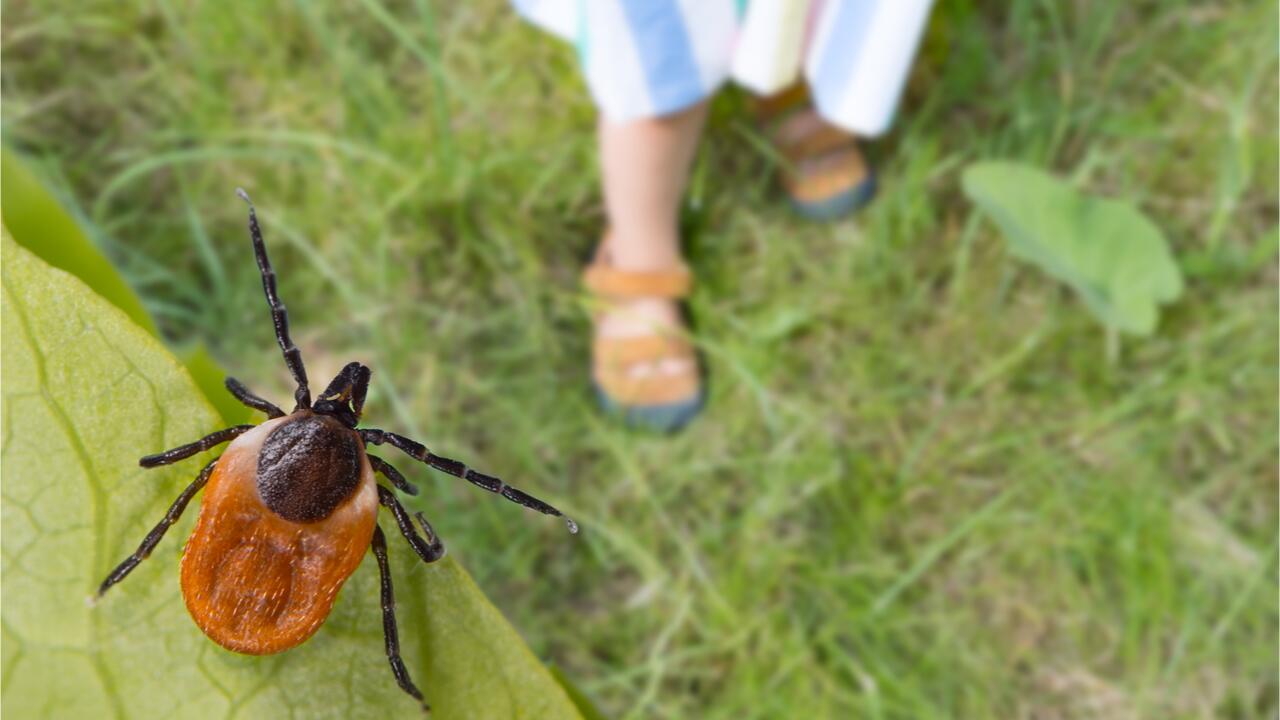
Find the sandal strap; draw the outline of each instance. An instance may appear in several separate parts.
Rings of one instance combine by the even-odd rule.
[[[679,299],[688,296],[692,286],[692,275],[686,266],[682,265],[672,270],[654,271],[630,271],[622,270],[597,262],[586,269],[583,278],[584,285],[594,294],[607,297],[628,299],[647,298]]]
[[[754,105],[754,112],[757,122],[763,125],[769,125],[784,118],[792,112],[802,109],[810,103],[810,96],[807,83],[800,81],[773,95],[756,99]]]
[[[594,354],[600,364],[611,367],[623,367],[665,359],[678,359],[691,358],[695,355],[688,342],[680,338],[664,335],[655,334],[616,338],[597,338],[594,342]]]
[[[789,194],[794,198],[802,202],[818,202],[857,186],[864,182],[869,174],[865,161],[858,150],[854,146],[819,158],[810,160],[802,164],[784,178]]]
[[[841,129],[823,121],[807,132],[796,132],[784,125],[773,132],[772,136],[779,151],[788,161],[794,164],[807,159],[819,157],[823,155],[848,149],[856,142],[853,136]]]
[[[801,161],[845,148],[854,144],[856,140],[852,134],[822,119],[813,104],[805,82],[798,82],[774,95],[756,101],[755,112],[757,120],[770,140],[784,158],[793,164]]]
[[[594,377],[597,384],[608,396],[614,402],[627,406],[640,407],[662,405],[678,402],[686,402],[696,399],[702,386],[702,381],[695,366],[691,366],[688,370],[674,374],[666,374],[636,378],[628,377],[621,374],[603,374],[597,371]]]
[[[659,335],[619,338],[597,338],[594,344],[593,380],[614,402],[635,406],[649,406],[689,400],[697,396],[702,383],[693,350],[689,343],[678,337]],[[632,367],[665,359],[688,360],[688,364],[678,372],[663,372],[651,375],[632,376]]]

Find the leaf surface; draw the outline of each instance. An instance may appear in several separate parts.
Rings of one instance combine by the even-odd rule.
[[[178,590],[177,562],[198,507],[198,499],[147,560],[93,608],[85,602],[103,576],[132,550],[213,452],[149,472],[137,467],[137,457],[199,438],[222,423],[178,362],[149,334],[71,275],[52,268],[5,236],[0,270],[3,436],[2,529],[2,713],[15,718],[109,717],[128,718],[351,718],[422,717],[416,703],[396,687],[384,655],[376,563],[365,561],[345,587],[328,622],[306,644],[280,655],[257,658],[227,652],[205,638],[187,615]],[[579,718],[572,702],[458,564],[449,559],[424,567],[384,518],[390,544],[405,662],[441,718]]]
[[[1070,285],[1102,323],[1133,334],[1148,335],[1156,329],[1159,305],[1178,299],[1183,287],[1182,275],[1160,230],[1147,217],[1127,202],[1086,196],[1054,177],[1030,166],[1006,162],[989,162],[972,165],[964,172],[963,187],[970,199],[999,225],[1013,255],[1033,263],[1057,279]]]

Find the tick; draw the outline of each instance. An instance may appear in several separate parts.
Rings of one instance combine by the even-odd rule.
[[[379,568],[386,655],[398,686],[429,709],[400,657],[392,580],[389,570],[386,539],[376,520],[379,505],[388,509],[400,533],[425,564],[443,558],[445,548],[423,514],[406,512],[392,489],[374,479],[379,474],[403,494],[416,495],[419,490],[388,462],[368,453],[366,446],[388,444],[423,463],[544,514],[564,517],[558,509],[492,476],[472,470],[461,462],[434,454],[421,443],[389,431],[358,427],[371,375],[369,368],[355,361],[346,365],[313,403],[301,354],[290,338],[286,309],[279,299],[276,282],[252,202],[242,189],[236,192],[248,205],[250,236],[279,345],[296,385],[294,410],[288,414],[229,376],[225,387],[242,403],[269,416],[267,421],[222,429],[194,442],[139,460],[144,469],[168,465],[230,441],[222,455],[207,464],[133,553],[108,575],[98,588],[98,598],[147,558],[197,493],[204,489],[199,515],[182,555],[180,581],[184,601],[193,620],[208,637],[228,650],[251,655],[274,654],[295,647],[310,638],[326,619],[341,587],[371,549]],[[565,516],[570,533],[578,526]]]

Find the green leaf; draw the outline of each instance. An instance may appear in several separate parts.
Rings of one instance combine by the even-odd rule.
[[[53,269],[5,235],[0,273],[0,357],[3,428],[0,545],[4,591],[0,710],[6,717],[248,718],[271,717],[350,718],[421,717],[417,704],[396,687],[384,655],[376,564],[364,562],[344,589],[327,624],[306,644],[280,655],[258,658],[229,653],[205,638],[188,617],[178,590],[177,561],[197,510],[194,504],[143,564],[92,608],[85,602],[105,574],[135,547],[211,453],[166,468],[144,471],[137,466],[138,456],[196,439],[221,424],[186,372],[158,341],[74,277]],[[405,661],[441,718],[580,718],[570,699],[460,567],[450,559],[424,566],[393,532],[389,533]]]
[[[1183,287],[1182,277],[1161,231],[1137,209],[1123,201],[1090,197],[1077,192],[1067,184],[1033,167],[1005,161],[974,164],[964,172],[963,187],[970,199],[996,222],[1005,236],[1011,253],[1036,265],[1073,288],[1103,324],[1132,334],[1149,335],[1156,329],[1159,305],[1179,298]]]
[[[153,335],[157,335],[156,327],[139,298],[118,273],[103,253],[89,240],[76,221],[46,189],[20,158],[6,146],[0,149],[0,203],[4,224],[16,241],[49,264],[77,276],[101,296],[123,311],[132,321]]]
[[[41,183],[16,154],[4,146],[0,151],[0,175],[4,224],[15,241],[51,265],[76,276],[99,295],[119,308],[134,322],[153,335],[159,337],[158,331],[141,301],[102,252],[89,239],[78,223]],[[201,344],[182,352],[182,361],[205,396],[220,414],[226,425],[246,423],[250,416],[248,409],[236,402],[225,391],[223,383],[226,374]]]
[[[605,716],[586,693],[575,685],[557,666],[552,665],[548,668],[571,699],[584,720],[605,720]]]

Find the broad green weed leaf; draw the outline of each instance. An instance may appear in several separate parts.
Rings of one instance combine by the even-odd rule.
[[[574,684],[558,667],[553,665],[548,667],[552,674],[572,700],[584,720],[605,720],[605,717],[588,695]]]
[[[1029,261],[1075,289],[1100,321],[1119,330],[1141,335],[1150,335],[1156,329],[1159,305],[1178,299],[1183,287],[1182,275],[1159,228],[1127,202],[1084,196],[1065,183],[1037,169],[1015,163],[991,162],[972,165],[964,173],[963,184],[966,195],[999,225],[1013,254]]]
[[[329,620],[310,641],[284,654],[259,658],[228,653],[207,640],[189,619],[178,592],[178,558],[199,506],[197,500],[149,558],[93,608],[85,602],[106,572],[131,551],[212,453],[149,472],[137,467],[138,456],[197,438],[220,426],[220,421],[184,370],[156,339],[74,277],[50,267],[5,236],[0,276],[0,359],[3,375],[2,504],[2,714],[14,718],[418,718],[422,711],[396,687],[384,656],[376,564],[365,561],[341,593]],[[579,718],[571,700],[459,566],[449,559],[424,567],[393,531],[389,535],[405,660],[440,718]]]
[[[51,265],[74,275],[99,295],[119,308],[139,326],[158,337],[158,331],[141,301],[108,260],[89,239],[74,218],[41,183],[20,158],[6,146],[0,149],[1,201],[4,223],[15,241]],[[184,351],[182,361],[198,386],[228,426],[247,422],[250,416],[248,409],[238,403],[225,392],[223,385],[225,374],[201,344]]]
[[[13,239],[49,264],[77,276],[99,295],[119,308],[135,323],[154,335],[158,334],[155,326],[137,295],[118,273],[107,258],[87,237],[72,216],[46,189],[21,159],[6,146],[0,149],[0,207],[5,225]]]

